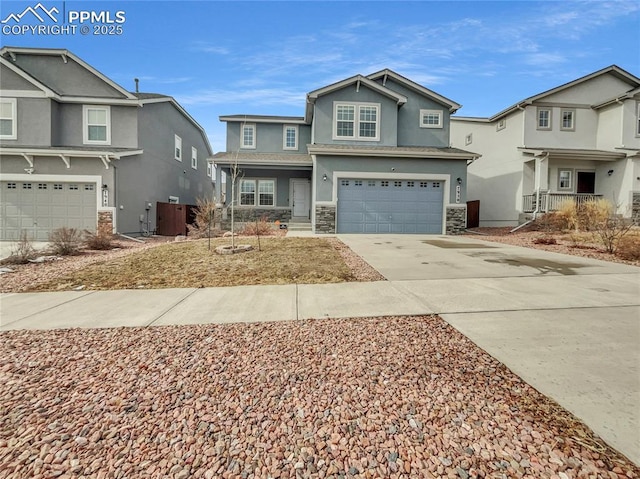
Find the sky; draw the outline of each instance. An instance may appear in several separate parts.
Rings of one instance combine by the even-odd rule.
[[[66,23],[78,27],[74,34],[1,33],[0,45],[68,49],[126,89],[135,90],[134,78],[140,78],[140,91],[171,95],[205,128],[214,152],[225,151],[225,124],[219,121],[220,115],[247,114],[303,116],[306,93],[357,74],[367,75],[387,67],[464,106],[456,113],[461,116],[490,116],[518,101],[614,64],[640,77],[640,1],[594,1],[260,1],[58,1],[39,0],[46,9],[57,8]],[[37,5],[38,1],[0,1],[0,21]],[[105,12],[100,19],[69,22],[70,12]],[[90,28],[87,35],[79,31],[84,25]],[[14,19],[3,25],[16,25]]]

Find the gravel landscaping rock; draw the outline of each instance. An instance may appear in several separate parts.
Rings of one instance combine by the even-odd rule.
[[[437,317],[425,316],[199,326],[5,332],[0,335],[0,478],[273,478],[425,477],[474,478],[624,478],[638,477],[640,470],[606,446],[579,421],[532,388]]]

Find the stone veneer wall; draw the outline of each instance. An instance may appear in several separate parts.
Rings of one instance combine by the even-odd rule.
[[[109,236],[113,234],[113,215],[112,211],[98,211],[98,224],[97,231],[98,235],[104,235]]]
[[[632,212],[631,217],[634,224],[640,226],[640,192],[633,192],[632,197]]]
[[[453,235],[462,234],[466,228],[466,206],[450,206],[446,207],[446,229],[445,233],[448,235]]]
[[[263,218],[268,222],[280,221],[282,223],[288,223],[291,219],[291,209],[282,208],[274,209],[252,209],[254,208],[248,209],[236,207],[235,212],[235,222],[236,224],[255,221],[257,219],[259,220]],[[229,230],[231,226],[231,210],[228,206],[225,211],[221,209],[216,209],[214,214],[217,215],[213,222],[217,225],[220,225],[221,229]]]
[[[316,206],[315,210],[316,216],[315,233],[322,234],[336,234],[336,206],[321,206]]]

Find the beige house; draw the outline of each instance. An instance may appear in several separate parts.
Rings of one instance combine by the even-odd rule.
[[[600,197],[606,198],[616,205],[618,214],[640,220],[640,78],[614,65],[526,99],[488,118],[451,117],[451,138],[453,147],[472,149],[483,156],[468,167],[467,199],[480,201],[480,226],[514,226],[542,213],[554,210],[568,198],[578,202]]]

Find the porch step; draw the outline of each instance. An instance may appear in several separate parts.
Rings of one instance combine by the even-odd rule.
[[[290,231],[310,231],[312,230],[311,223],[301,223],[298,222],[294,223],[288,223],[286,228]]]

